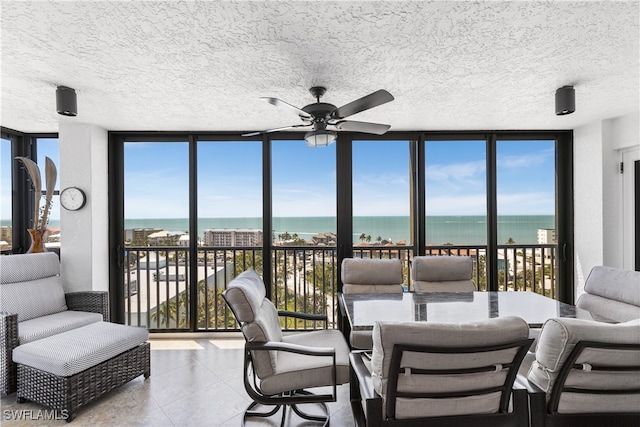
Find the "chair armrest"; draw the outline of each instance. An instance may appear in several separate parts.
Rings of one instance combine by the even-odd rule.
[[[102,291],[82,291],[78,292],[73,292],[65,294],[68,310],[91,312],[103,314],[103,320],[107,322],[110,320],[109,311],[109,296],[108,292]]]
[[[3,345],[2,346],[0,357],[1,362],[0,383],[0,392],[6,394],[10,394],[16,391],[17,382],[16,381],[16,366],[12,359],[12,353],[14,348],[18,346],[18,315],[14,313],[0,312],[0,338]]]
[[[283,351],[312,356],[334,356],[334,366],[335,364],[335,349],[331,347],[308,347],[290,343],[280,342],[247,342],[245,345],[246,350],[259,351]]]
[[[529,381],[525,376],[518,374],[514,383],[514,389],[525,389],[529,397],[529,402],[531,418],[531,427],[543,427],[545,424],[545,420],[547,413],[547,404],[545,391]]]
[[[372,382],[372,378],[370,370],[366,366],[363,358],[368,358],[367,355],[368,350],[361,351],[352,351],[349,356],[351,367],[360,385],[359,391],[362,399],[371,399],[379,397],[375,391]]]
[[[310,321],[315,321],[324,322],[324,328],[326,329],[328,325],[328,318],[326,314],[316,314],[295,312],[283,310],[278,310],[278,316],[286,317],[290,318],[299,319]]]

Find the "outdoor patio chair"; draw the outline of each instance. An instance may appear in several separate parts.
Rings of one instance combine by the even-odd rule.
[[[336,402],[337,385],[349,382],[349,367],[348,363],[349,348],[341,332],[327,329],[283,335],[278,316],[285,316],[301,319],[316,321],[327,321],[326,315],[313,315],[277,310],[273,303],[267,298],[265,284],[255,271],[247,270],[231,281],[223,296],[241,327],[245,340],[243,377],[245,389],[254,402],[249,405],[243,417],[243,426],[248,417],[267,417],[275,415],[282,406],[282,426],[289,407],[302,418],[323,422],[325,426],[329,424],[330,414],[325,402]],[[302,410],[296,405],[318,403],[322,411],[321,415],[312,415]],[[308,389],[329,386],[332,392],[321,394],[313,394]],[[253,411],[258,404],[265,405],[273,405],[274,409],[264,412]]]
[[[342,292],[346,294],[369,293],[404,293],[403,283],[402,262],[398,259],[378,259],[356,258],[346,258],[342,260],[341,277],[343,285]],[[371,331],[350,331],[347,321],[342,322],[343,330],[349,333],[349,341],[352,348],[361,349],[372,349],[372,338]],[[346,319],[346,314],[341,306],[342,318]]]
[[[473,292],[477,290],[472,280],[473,268],[473,259],[468,256],[431,256],[417,256],[413,258],[411,268],[411,274],[414,292]]]
[[[555,318],[545,322],[538,340],[535,359],[525,379],[521,375],[517,379],[529,389],[532,427],[553,426],[640,426],[640,318],[619,324],[602,323],[590,320],[567,318]]]
[[[372,354],[359,350],[350,354],[351,370],[350,390],[354,421],[358,427],[389,426],[528,426],[529,419],[526,389],[512,389],[518,368],[532,340],[528,338],[528,325],[523,319],[516,317],[500,317],[472,323],[406,322],[376,322],[373,334],[374,344]]]

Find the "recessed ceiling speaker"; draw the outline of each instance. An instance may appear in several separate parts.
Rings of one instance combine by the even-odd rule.
[[[564,86],[556,90],[555,97],[555,107],[556,115],[565,115],[573,113],[575,110],[575,90],[573,86]]]
[[[71,88],[64,86],[58,86],[56,90],[56,105],[58,114],[66,116],[77,116],[77,98],[75,90]]]

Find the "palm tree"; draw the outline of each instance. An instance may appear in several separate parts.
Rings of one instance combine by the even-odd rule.
[[[508,245],[512,245],[516,243],[514,239],[510,237],[509,237],[506,243]]]
[[[366,235],[364,232],[360,234],[359,239],[362,243],[363,242],[366,240]]]
[[[367,235],[366,238],[366,242],[369,243],[370,243],[372,239],[371,235]]]

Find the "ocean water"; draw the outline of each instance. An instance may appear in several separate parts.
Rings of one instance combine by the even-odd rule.
[[[440,245],[447,243],[458,245],[486,244],[486,218],[482,216],[428,216],[426,220],[427,244]],[[396,243],[403,240],[407,243],[411,242],[409,217],[390,217],[369,216],[365,217],[354,217],[353,230],[353,243],[360,243],[361,233],[371,237],[371,243],[376,243],[378,236]],[[521,244],[537,244],[537,229],[555,229],[555,217],[551,215],[533,215],[531,216],[498,216],[498,244],[505,243],[510,239]],[[313,235],[326,232],[336,232],[336,217],[278,217],[273,219],[273,233],[275,240],[279,240],[278,235],[283,233],[296,234],[302,239],[310,240]],[[262,218],[200,218],[198,222],[198,235],[202,236],[205,229],[215,228],[262,229]],[[125,229],[140,228],[159,228],[169,231],[183,232],[188,230],[188,219],[125,219]]]

